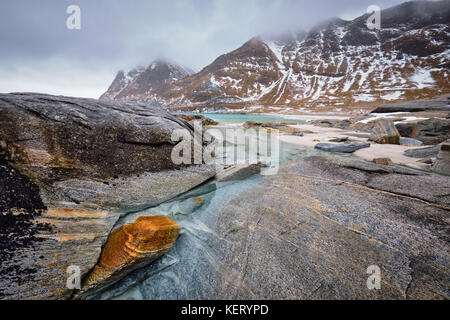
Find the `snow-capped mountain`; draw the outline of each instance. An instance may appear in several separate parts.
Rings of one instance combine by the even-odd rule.
[[[107,92],[102,95],[99,99],[112,100],[138,100],[139,97],[151,90],[155,90],[162,86],[170,86],[172,83],[190,76],[195,73],[195,72],[188,68],[169,62],[162,60],[156,60],[147,67],[139,67],[132,70],[126,74],[122,71],[119,72]]]
[[[120,72],[107,93],[101,98],[131,100],[157,101],[168,106],[178,106],[182,107],[226,105],[244,106],[255,105],[291,107],[349,106],[423,98],[450,92],[450,0],[435,2],[414,1],[381,11],[381,30],[369,30],[366,24],[369,15],[364,15],[352,21],[346,21],[336,18],[323,22],[307,32],[302,31],[277,37],[255,37],[236,50],[221,56],[198,73],[185,77],[161,77],[156,81],[147,75],[148,71],[137,69],[126,75]]]

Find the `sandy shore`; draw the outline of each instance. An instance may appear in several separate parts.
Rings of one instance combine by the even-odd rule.
[[[297,125],[296,127],[306,132],[303,137],[284,135],[280,136],[280,140],[292,144],[313,147],[320,142],[328,143],[330,139],[348,137],[356,141],[366,142],[369,134],[365,133],[339,129],[337,128],[324,128],[311,125]],[[390,158],[393,163],[407,166],[413,168],[423,170],[428,170],[429,165],[418,162],[418,159],[407,157],[403,155],[404,151],[408,149],[413,149],[422,148],[424,147],[416,147],[400,145],[392,145],[371,143],[371,147],[359,150],[354,153],[354,155],[366,160],[371,161],[375,158]]]

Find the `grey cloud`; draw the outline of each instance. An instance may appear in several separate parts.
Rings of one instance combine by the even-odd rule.
[[[38,1],[20,0],[2,0],[0,4],[0,37],[2,45],[0,52],[0,72],[10,77],[8,82],[0,81],[0,92],[23,90],[32,91],[44,90],[50,93],[62,93],[67,92],[81,96],[97,96],[105,90],[118,70],[148,64],[157,57],[164,57],[197,70],[212,62],[217,56],[237,48],[250,38],[259,34],[275,33],[290,29],[309,28],[319,21],[333,16],[348,17],[364,14],[369,5],[376,4],[384,8],[404,2],[400,0],[206,0],[121,0],[42,0]],[[67,18],[66,9],[72,3],[81,7],[81,30],[68,30],[65,23]],[[61,85],[61,79],[72,74],[71,90],[67,90],[68,84]],[[96,81],[88,82],[93,88],[86,90],[82,74]],[[24,78],[28,79],[25,86]]]

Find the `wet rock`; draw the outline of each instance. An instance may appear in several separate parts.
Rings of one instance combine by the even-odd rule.
[[[370,147],[370,143],[320,143],[315,146],[316,149],[328,152],[350,153],[352,153],[356,151],[364,148],[368,148]]]
[[[405,123],[396,125],[398,129],[404,137],[408,137],[416,139],[422,141],[426,145],[435,145],[443,142],[450,139],[450,121],[445,119],[434,118],[414,123]]]
[[[371,132],[371,141],[381,144],[400,144],[400,135],[392,121],[387,119],[379,119],[374,122],[374,126]]]
[[[437,173],[450,176],[450,140],[448,140],[448,141],[442,144],[441,147],[439,154],[437,156],[436,162],[434,163],[431,170]]]
[[[82,291],[75,295],[80,298],[96,293],[100,288],[104,288],[116,282],[138,268],[141,268],[149,264],[170,250],[179,235],[180,226],[169,218],[160,216],[154,216],[150,217],[140,217],[134,223],[120,227],[112,232],[102,252],[99,262],[83,281]]]
[[[237,184],[219,194],[211,194],[211,205],[204,206],[191,216],[182,216],[179,223],[186,229],[160,264],[135,272],[133,276],[117,283],[113,290],[105,291],[104,299],[119,294],[118,298],[169,299],[408,299],[448,299],[450,256],[448,249],[448,236],[450,229],[448,221],[449,193],[449,178],[393,165],[385,166],[359,160],[316,157],[295,160],[284,165],[276,176],[256,177],[254,181],[243,181],[243,185]],[[375,265],[382,270],[382,290],[369,290],[367,286],[368,267]]]
[[[28,179],[23,188],[17,189],[13,180],[4,180],[0,183],[3,193],[10,199],[13,193],[20,199],[31,196],[36,205],[32,206],[25,201],[17,202],[7,200],[5,207],[0,207],[0,214],[9,216],[10,210],[27,213],[19,218],[10,220],[11,228],[22,234],[30,234],[26,246],[8,252],[11,258],[2,262],[3,274],[0,288],[7,288],[4,295],[12,299],[63,299],[71,297],[72,290],[67,287],[67,266],[79,266],[82,278],[95,266],[108,236],[120,217],[130,212],[157,205],[186,192],[216,175],[215,166],[198,165],[194,166],[175,165],[171,160],[171,152],[175,143],[171,139],[172,131],[185,128],[193,137],[192,127],[187,123],[158,108],[139,103],[118,103],[94,100],[24,93],[20,94],[0,94],[0,160],[5,163],[9,171]],[[13,232],[1,239],[5,248],[14,248],[16,237]],[[19,270],[27,268],[29,276]],[[39,210],[39,214],[33,213],[32,209]]]

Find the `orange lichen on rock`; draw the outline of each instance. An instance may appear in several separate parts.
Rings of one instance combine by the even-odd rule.
[[[201,205],[203,204],[203,198],[199,197],[195,197],[197,198],[193,198],[193,200],[196,204]]]
[[[83,291],[87,291],[116,281],[130,272],[140,267],[153,261],[171,249],[179,234],[180,226],[169,218],[162,216],[151,216],[149,217],[140,217],[132,224],[126,225],[119,228],[112,232],[104,248],[98,263],[85,279],[83,285]]]
[[[391,159],[389,158],[374,158],[373,161],[373,163],[383,165],[391,165],[393,163]]]

